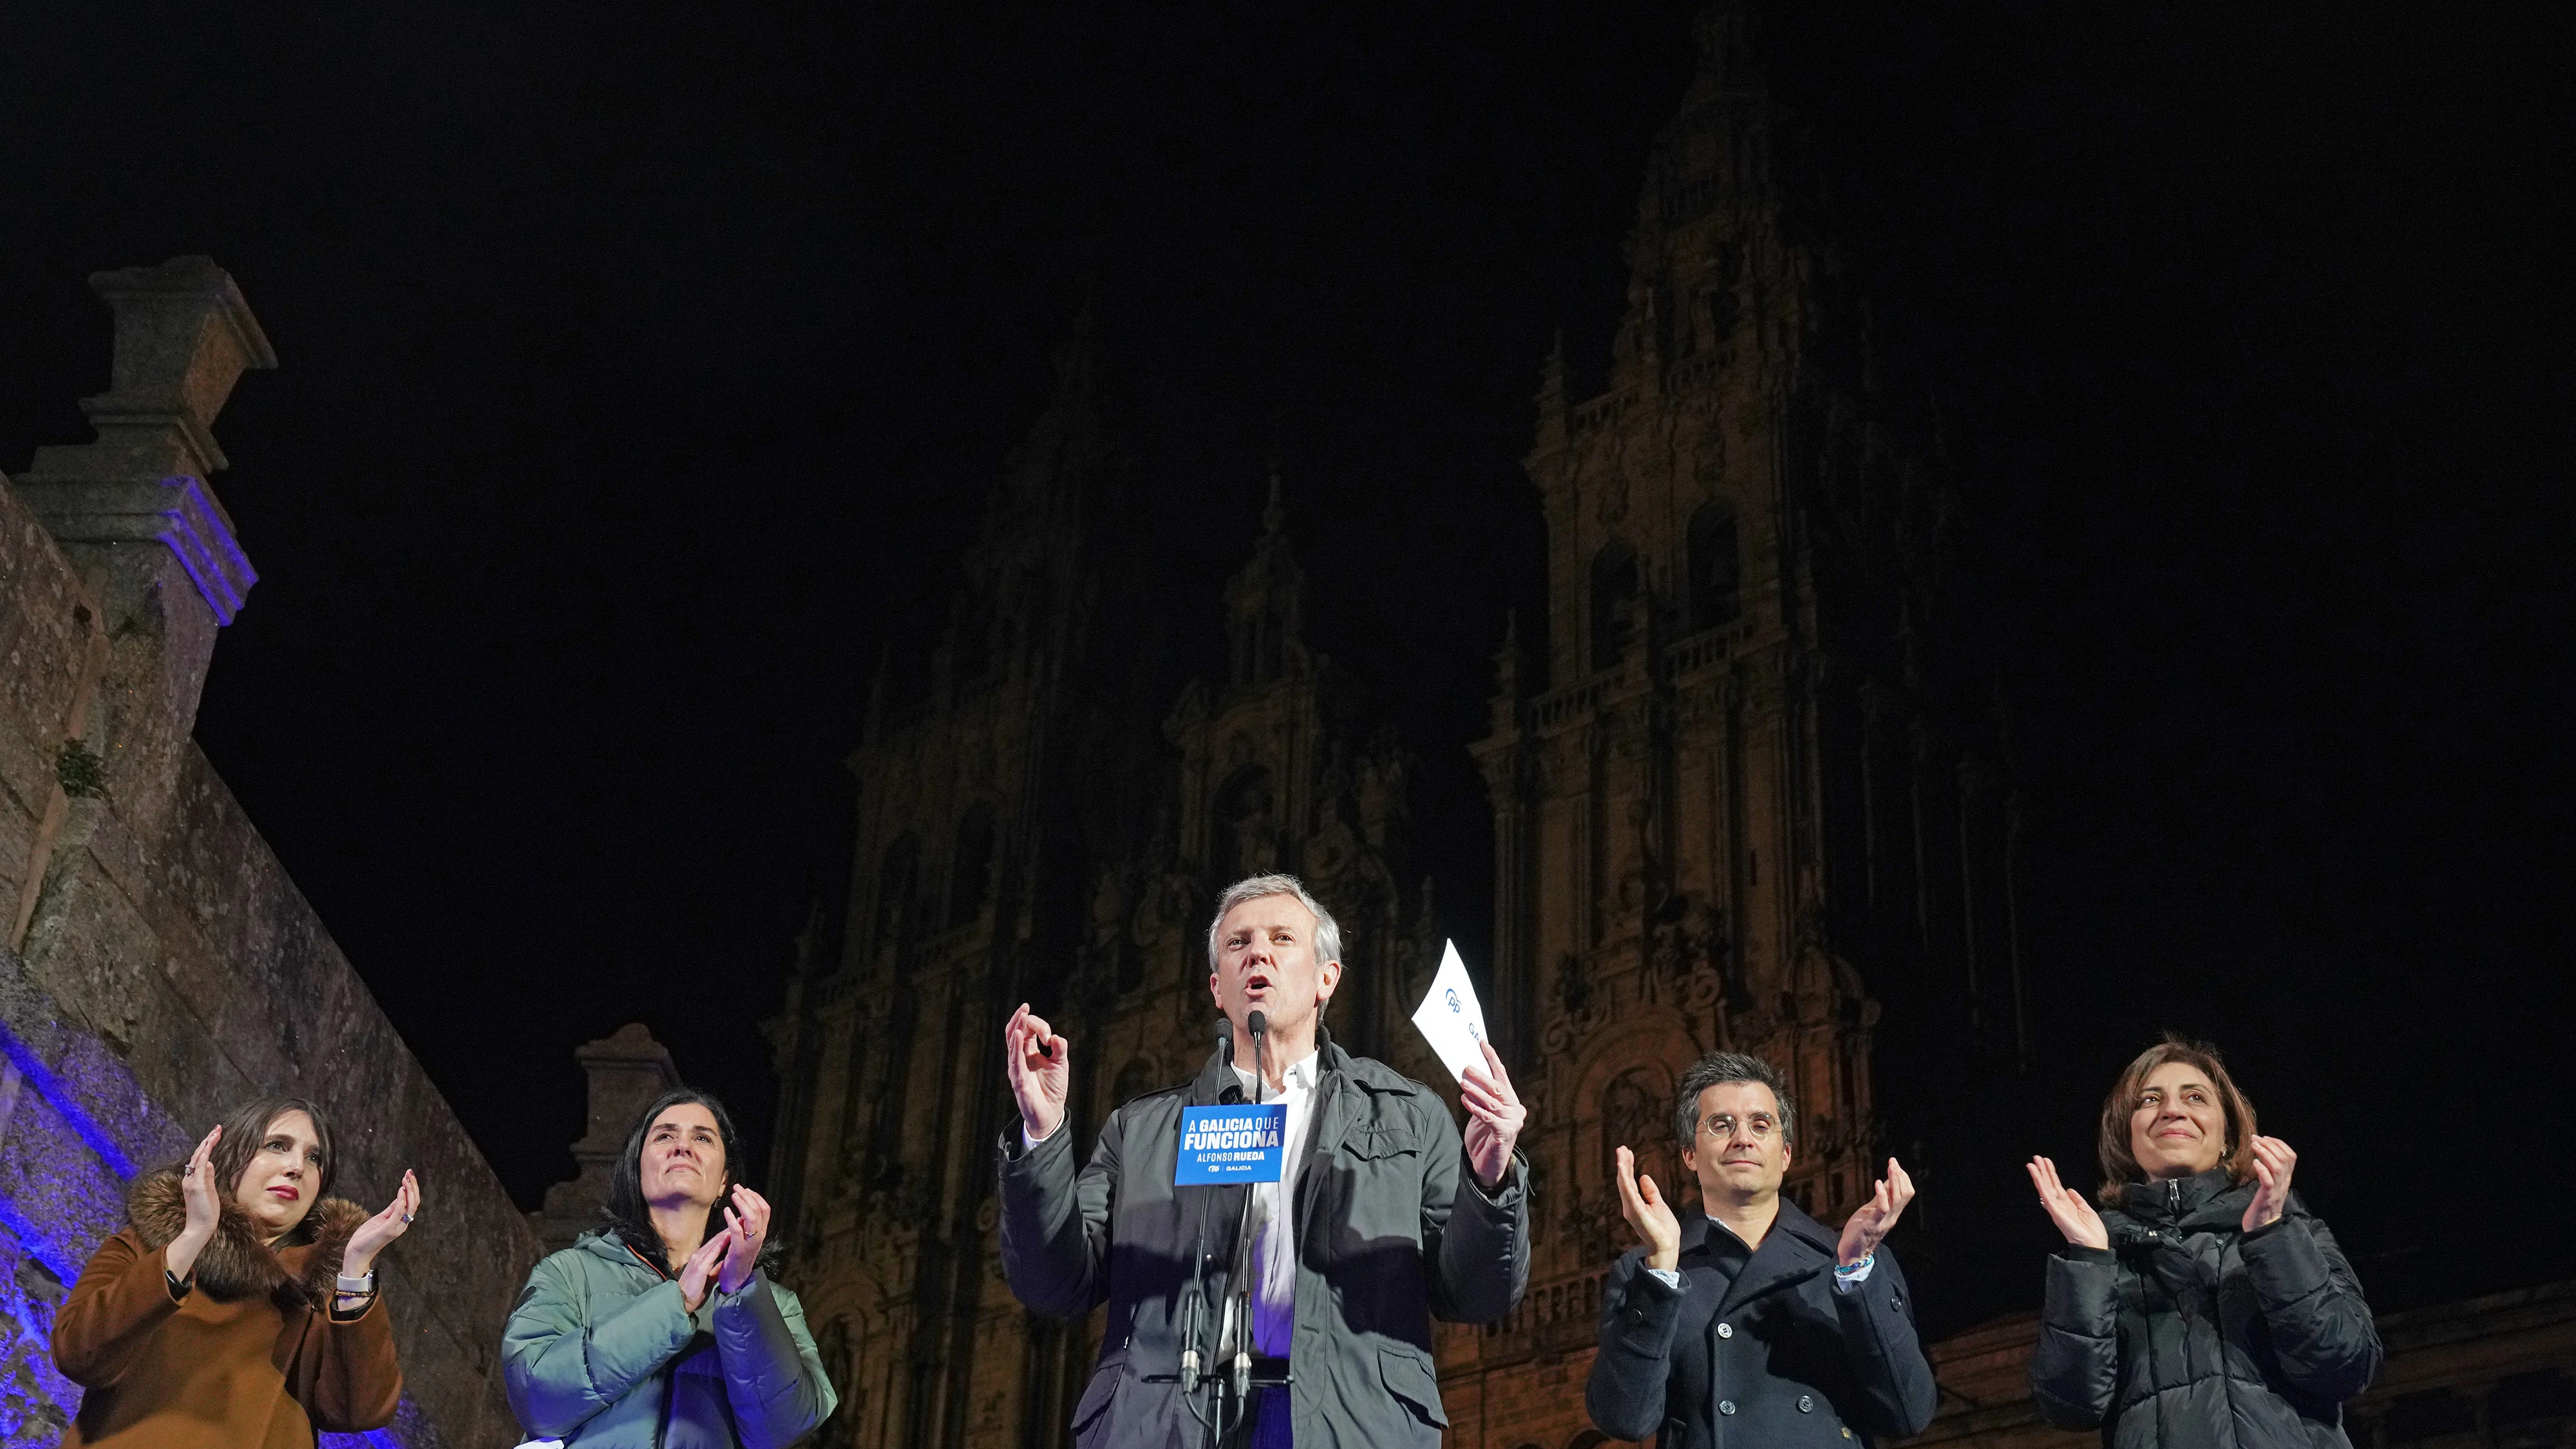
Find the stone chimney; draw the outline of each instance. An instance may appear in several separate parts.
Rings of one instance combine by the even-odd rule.
[[[541,1211],[529,1214],[530,1223],[549,1253],[570,1246],[579,1235],[599,1225],[599,1210],[606,1200],[611,1173],[636,1116],[661,1095],[681,1084],[670,1054],[641,1023],[630,1023],[609,1037],[587,1043],[575,1051],[576,1062],[584,1069],[588,1084],[587,1134],[570,1146],[577,1168],[576,1177],[548,1188]]]
[[[243,371],[276,366],[274,351],[231,277],[206,257],[180,257],[153,267],[94,273],[89,281],[115,315],[111,389],[81,402],[98,436],[91,444],[41,447],[14,489],[61,545],[99,606],[111,649],[99,709],[89,717],[85,744],[105,761],[106,788],[131,826],[157,822],[188,741],[218,629],[232,621],[257,577],[205,476],[227,465],[210,429]]]

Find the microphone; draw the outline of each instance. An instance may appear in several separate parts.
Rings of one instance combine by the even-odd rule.
[[[1266,1077],[1263,1050],[1268,1023],[1265,1013],[1257,1008],[1248,1013],[1245,1026],[1252,1039],[1255,1059],[1253,1101],[1257,1104],[1261,1101]]]

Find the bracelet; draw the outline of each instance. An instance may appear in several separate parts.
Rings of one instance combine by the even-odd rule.
[[[1847,1266],[1837,1263],[1834,1270],[1837,1277],[1846,1280],[1857,1277],[1869,1271],[1874,1264],[1874,1250],[1858,1262]]]
[[[193,1289],[193,1274],[185,1280],[165,1267],[165,1279],[173,1301],[184,1300]]]
[[[371,1269],[366,1275],[358,1277],[341,1274],[336,1277],[336,1291],[338,1295],[355,1297],[372,1295],[376,1291],[375,1272]]]

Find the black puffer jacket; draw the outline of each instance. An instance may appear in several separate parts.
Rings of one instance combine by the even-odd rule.
[[[2038,1407],[2047,1421],[2065,1428],[2101,1427],[2105,1445],[2123,1449],[2348,1449],[2340,1407],[2367,1387],[2383,1358],[2371,1311],[2349,1264],[2326,1228],[2294,1195],[2282,1219],[2248,1234],[2239,1227],[2256,1185],[2230,1183],[2223,1170],[2188,1178],[2129,1186],[2120,1207],[2101,1213],[2113,1246],[2107,1251],[2069,1246],[2049,1261],[2040,1335],[2031,1371]]]

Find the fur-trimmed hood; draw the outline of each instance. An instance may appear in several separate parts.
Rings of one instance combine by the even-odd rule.
[[[194,1269],[194,1285],[215,1301],[231,1302],[265,1295],[283,1307],[323,1305],[330,1300],[350,1236],[371,1214],[354,1202],[329,1196],[316,1202],[305,1220],[313,1235],[272,1252],[246,1212],[234,1201],[223,1202],[217,1232],[198,1256]],[[165,1168],[137,1178],[128,1196],[128,1222],[147,1251],[158,1252],[185,1229],[187,1212],[178,1170]]]

